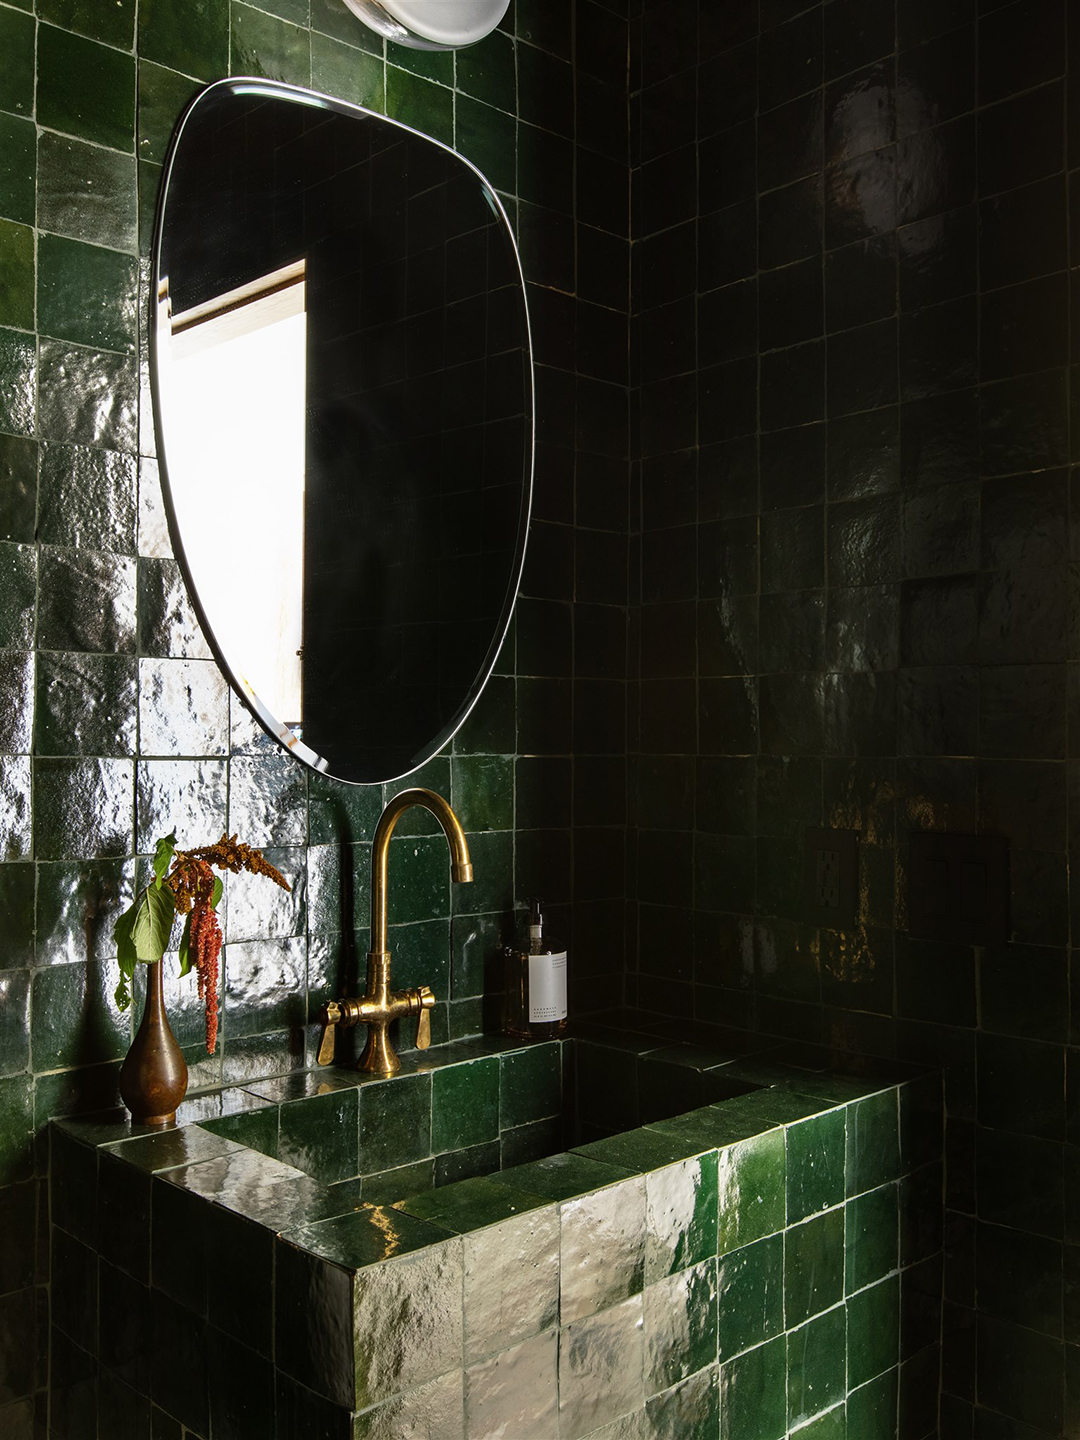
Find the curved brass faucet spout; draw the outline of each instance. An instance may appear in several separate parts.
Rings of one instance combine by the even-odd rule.
[[[386,947],[387,931],[387,874],[389,843],[397,822],[404,811],[416,805],[428,809],[440,823],[451,850],[451,879],[460,882],[472,881],[473,873],[466,839],[460,823],[450,805],[435,792],[419,787],[400,792],[389,801],[378,823],[372,845],[371,948],[367,957],[367,992],[362,998],[329,1003],[323,1010],[324,1031],[318,1054],[319,1063],[326,1064],[333,1058],[336,1026],[351,1027],[361,1023],[368,1026],[368,1041],[356,1068],[375,1074],[390,1075],[401,1067],[387,1034],[390,1022],[405,1015],[418,1015],[416,1048],[430,1046],[430,1011],[436,1000],[428,985],[396,993],[390,989],[390,954]]]

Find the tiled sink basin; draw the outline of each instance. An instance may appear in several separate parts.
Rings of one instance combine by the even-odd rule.
[[[755,1394],[780,1435],[842,1405],[848,1421],[895,1407],[900,1292],[899,1177],[909,1171],[940,1192],[940,1085],[930,1080],[852,1079],[786,1065],[767,1049],[742,1059],[640,1037],[609,1035],[524,1046],[484,1041],[444,1047],[386,1082],[339,1071],[301,1074],[192,1099],[181,1129],[146,1135],[117,1120],[61,1122],[53,1128],[53,1248],[63,1274],[96,1273],[97,1328],[70,1293],[53,1291],[56,1403],[95,1374],[97,1405],[155,1406],[199,1437],[274,1437],[278,1440],[482,1440],[644,1440],[644,1436],[717,1437],[721,1400],[729,1420]],[[929,1111],[929,1128],[900,1120]]]

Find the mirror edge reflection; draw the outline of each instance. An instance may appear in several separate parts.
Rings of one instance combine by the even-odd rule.
[[[209,82],[190,99],[176,122],[162,168],[155,208],[148,294],[148,362],[157,466],[173,554],[184,578],[185,589],[206,642],[231,689],[269,737],[309,769],[348,785],[380,785],[408,778],[444,750],[469,717],[491,677],[510,628],[522,578],[533,499],[536,439],[536,394],[535,365],[526,284],[515,233],[499,194],[477,166],[453,147],[398,120],[365,107],[289,83],[252,76],[234,76]],[[260,95],[378,122],[411,135],[450,155],[479,180],[484,197],[503,226],[519,283],[523,329],[523,381],[527,418],[522,471],[522,495],[515,553],[505,600],[489,646],[469,692],[450,720],[423,748],[419,758],[405,770],[375,779],[354,780],[333,773],[329,763],[275,716],[241,680],[223,653],[193,581],[173,498],[163,433],[157,342],[163,236],[170,179],[185,130],[195,112],[219,94]]]

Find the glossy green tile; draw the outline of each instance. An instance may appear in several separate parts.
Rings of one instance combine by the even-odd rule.
[[[37,574],[36,556],[31,546],[0,543],[0,641],[5,647],[30,648],[34,619],[34,602]]]
[[[846,1421],[846,1406],[841,1403],[798,1430],[799,1440],[845,1440],[847,1432]]]
[[[0,11],[0,55],[4,56],[0,64],[0,109],[30,116],[34,107],[34,41],[35,27],[33,18],[7,7]]]
[[[463,1342],[462,1305],[462,1241],[458,1236],[444,1244],[429,1244],[418,1253],[396,1258],[411,1242],[409,1231],[403,1227],[400,1247],[391,1261],[362,1270],[355,1281],[356,1314],[364,1315],[370,1335],[384,1337],[381,1342],[356,1347],[356,1404],[365,1407],[399,1391],[404,1377],[418,1386],[460,1365]],[[397,1212],[381,1212],[395,1236],[404,1221],[419,1229],[432,1228]]]
[[[432,1380],[396,1395],[353,1418],[352,1427],[348,1432],[349,1440],[390,1440],[399,1434],[424,1433],[457,1438],[464,1435],[464,1378],[461,1370],[452,1370]],[[306,1413],[303,1423],[311,1424]]]
[[[389,1258],[425,1248],[450,1238],[447,1232],[433,1223],[423,1221],[400,1210],[363,1204],[359,1209],[315,1223],[290,1233],[289,1238],[309,1251],[348,1269],[358,1269],[377,1264]]]
[[[784,1244],[782,1235],[775,1235],[731,1252],[718,1262],[719,1357],[722,1361],[775,1337],[784,1330]]]
[[[895,1179],[899,1171],[899,1151],[897,1095],[893,1089],[847,1106],[846,1167],[846,1192],[849,1197]]]
[[[222,1137],[274,1158],[278,1158],[278,1127],[279,1111],[276,1105],[267,1104],[253,1109],[211,1119],[202,1122],[202,1127],[211,1133]]]
[[[493,187],[504,193],[513,193],[517,190],[516,121],[504,112],[464,95],[459,95],[456,101],[455,146],[479,169]]]
[[[500,1060],[500,1128],[508,1128],[525,1124],[561,1113],[561,1061],[559,1044],[552,1042],[504,1055]]]
[[[136,263],[132,258],[110,250],[58,236],[41,235],[38,247],[38,323],[44,334],[89,346],[131,353],[137,342]],[[87,294],[95,296],[93,308],[87,306]]]
[[[36,130],[32,121],[0,112],[0,216],[22,223],[33,224],[35,212],[36,149]]]
[[[511,754],[515,751],[516,731],[516,692],[514,679],[493,674],[468,718],[453,740],[454,754]]]
[[[696,1264],[716,1253],[718,1201],[717,1180],[718,1156],[710,1152],[646,1174],[646,1244],[645,1277],[647,1284],[685,1267]]]
[[[442,834],[438,836],[396,837],[391,841],[389,866],[388,911],[391,925],[449,916],[450,856]],[[471,884],[454,888],[472,890]]]
[[[828,1207],[838,1204],[844,1199],[845,1135],[845,1112],[843,1108],[789,1127],[786,1133],[787,1223],[792,1224]]]
[[[718,1166],[719,1218],[717,1255],[721,1255],[784,1228],[785,1159],[783,1131],[777,1130],[738,1143],[720,1151]]]
[[[454,96],[452,90],[430,82],[393,64],[386,64],[386,114],[447,144],[453,144],[453,122]]]
[[[506,835],[501,832],[480,832],[469,837],[470,853],[474,868],[474,879],[470,884],[452,884],[450,900],[453,915],[512,910],[514,903],[513,848],[506,843]]]
[[[30,1017],[29,1012],[30,994],[30,971],[6,968],[0,972],[0,1075],[15,1075],[29,1068],[30,1050]]]
[[[116,981],[110,967],[91,963],[83,965],[54,965],[35,971],[33,987],[34,1022],[32,1031],[33,1063],[36,1070],[53,1070],[118,1058],[124,1054],[130,1041],[130,1017],[118,1015],[112,1000]]]
[[[839,1207],[791,1228],[785,1234],[785,1313],[788,1327],[796,1325],[842,1300],[844,1292],[844,1208]]]
[[[37,360],[33,338],[14,330],[0,330],[0,429],[16,436],[32,436],[34,429],[34,392],[37,381]]]
[[[466,832],[508,830],[513,827],[515,795],[513,763],[509,758],[500,756],[455,756],[452,761],[452,795],[454,807]]]
[[[31,849],[31,818],[30,805],[31,783],[30,761],[27,756],[0,758],[0,829],[0,859],[12,861],[28,857]]]
[[[628,1178],[630,1172],[624,1168],[602,1163],[574,1153],[552,1155],[526,1164],[504,1170],[500,1178],[515,1188],[556,1200],[564,1200]]]
[[[64,29],[73,31],[121,49],[130,50],[134,42],[136,0],[120,0],[106,7],[100,7],[91,0],[39,0],[37,11],[40,18]]]
[[[485,1142],[497,1137],[499,1126],[499,1057],[492,1056],[436,1071],[432,1077],[431,1139],[433,1152],[451,1151]]]
[[[229,12],[226,0],[192,0],[191,4],[181,5],[175,0],[141,0],[138,13],[138,45],[140,57],[205,80],[211,80],[227,73],[229,56]]]
[[[786,1340],[782,1335],[766,1344],[754,1348],[722,1364],[720,1370],[721,1414],[721,1440],[781,1440],[787,1433],[786,1375],[787,1371]]]
[[[21,864],[0,865],[0,921],[5,937],[4,953],[0,960],[0,969],[15,968],[33,964],[35,953],[34,930],[35,888],[34,866]]]
[[[133,559],[87,550],[45,547],[42,553],[41,573],[42,591],[39,606],[37,639],[44,649],[88,651],[132,651],[135,647],[135,591],[136,567]]]
[[[851,1293],[884,1277],[898,1266],[898,1237],[897,1186],[892,1184],[867,1192],[848,1202],[846,1210],[847,1291]]]
[[[134,657],[48,652],[40,656],[37,678],[37,752],[42,755],[68,756],[77,755],[125,756],[134,754],[136,742],[137,700],[137,675]]]
[[[634,1296],[620,1304],[560,1330],[559,1381],[559,1434],[573,1440],[590,1433],[610,1418],[641,1408],[644,1398],[642,1380],[642,1297]]]
[[[478,1176],[424,1192],[397,1202],[394,1207],[422,1219],[431,1221],[454,1233],[464,1234],[493,1225],[542,1206],[546,1203],[541,1197],[530,1195],[502,1184],[496,1179]]]
[[[848,1385],[853,1389],[897,1366],[899,1354],[900,1291],[899,1277],[893,1276],[850,1297],[847,1307]]]
[[[841,1305],[790,1332],[787,1337],[788,1371],[787,1379],[788,1423],[792,1427],[802,1424],[844,1399],[846,1384],[846,1311]]]
[[[85,446],[44,445],[41,450],[38,538],[42,543],[131,555],[135,553],[136,505],[136,466],[134,457]]]
[[[385,104],[384,69],[381,58],[331,37],[313,31],[311,35],[311,83],[313,88],[363,106],[376,112],[382,112]]]
[[[641,1174],[689,1157],[707,1153],[709,1147],[694,1139],[687,1139],[648,1128],[624,1132],[596,1141],[574,1147],[574,1152],[585,1157]]]
[[[130,153],[134,147],[135,109],[135,57],[49,25],[41,24],[38,29],[37,66],[37,120],[40,125]]]
[[[658,1440],[713,1440],[718,1433],[719,1419],[719,1376],[716,1367],[712,1365],[665,1391],[646,1400],[647,1431]],[[598,1440],[608,1440],[608,1431],[597,1432]],[[625,1440],[634,1440],[633,1434],[627,1430]],[[624,1440],[613,1432],[609,1440]]]
[[[456,55],[456,85],[461,92],[512,114],[515,110],[515,48],[513,38],[496,29],[481,43],[462,50]]]
[[[879,1440],[896,1435],[898,1377],[894,1370],[850,1392],[847,1401],[847,1440]]]
[[[263,0],[258,8],[270,14],[308,28],[310,20],[310,0]]]
[[[170,138],[183,110],[199,88],[198,82],[175,70],[144,60],[139,63],[138,82],[137,152],[140,159],[161,162],[165,159]]]
[[[34,236],[31,227],[0,219],[0,323],[22,329],[34,329]]]
[[[382,1171],[425,1158],[432,1153],[431,1130],[431,1077],[426,1075],[398,1075],[387,1081],[374,1082],[361,1087],[358,1094],[359,1112],[359,1163],[361,1174]]]
[[[464,1235],[464,1357],[467,1364],[550,1328],[558,1319],[559,1283],[559,1214],[556,1205],[546,1204],[486,1228]]]
[[[554,1330],[505,1349],[491,1359],[469,1366],[466,1377],[470,1431],[477,1434],[522,1434],[533,1428],[539,1433],[555,1433],[558,1425],[557,1406],[557,1373],[558,1333]]]
[[[305,85],[310,84],[310,36],[306,29],[235,1],[231,5],[230,70],[235,74],[250,74]]]
[[[560,1210],[560,1319],[563,1324],[588,1316],[641,1291],[644,1281],[644,1246],[646,1227],[645,1185],[642,1177],[635,1177],[596,1192],[565,1201]]]
[[[34,717],[34,657],[28,653],[8,652],[0,654],[0,753],[29,754]]]
[[[39,138],[37,162],[37,223],[42,230],[133,254],[137,247],[136,163],[133,156],[122,154],[66,136],[44,131]]]
[[[434,1161],[434,1188],[457,1183],[466,1179],[489,1176],[498,1170],[501,1156],[501,1149],[499,1140],[492,1140],[461,1149],[436,1155]]]
[[[363,1177],[361,1192],[365,1202],[378,1206],[391,1205],[398,1201],[431,1189],[434,1183],[434,1160],[432,1156],[419,1161]]]
[[[654,1394],[700,1370],[714,1361],[717,1351],[717,1281],[715,1261],[710,1260],[675,1274],[648,1287],[643,1293],[645,1388],[647,1394]]]
[[[277,1158],[328,1184],[353,1177],[359,1173],[358,1156],[358,1103],[356,1090],[343,1090],[281,1105]]]
[[[39,341],[38,428],[41,439],[98,445],[109,449],[134,453],[137,438],[136,423],[138,389],[137,368],[132,355],[82,348],[61,340],[43,338]]]

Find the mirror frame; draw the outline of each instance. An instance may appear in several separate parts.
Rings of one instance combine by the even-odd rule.
[[[343,784],[373,785],[396,781],[414,773],[441,752],[463,725],[485,689],[508,633],[522,578],[533,500],[536,440],[536,396],[535,365],[527,292],[516,238],[502,201],[492,185],[474,164],[450,146],[410,126],[361,106],[296,85],[255,77],[227,77],[207,84],[188,102],[176,123],[162,168],[155,208],[148,303],[148,349],[156,459],[174,558],[178,564],[200,628],[214,658],[230,686],[264,731],[305,766]],[[162,248],[170,177],[191,116],[211,97],[223,93],[260,95],[388,125],[447,152],[475,176],[504,228],[519,281],[524,329],[524,398],[528,408],[526,453],[523,457],[522,496],[516,545],[504,603],[491,640],[469,692],[446,725],[423,748],[423,757],[407,770],[375,780],[351,780],[333,774],[328,761],[309,747],[245,688],[220,648],[193,581],[176,512],[168,471],[158,378],[157,335]]]

